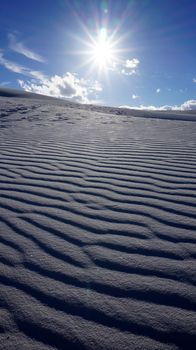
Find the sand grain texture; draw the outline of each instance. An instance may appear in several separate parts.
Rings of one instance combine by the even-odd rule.
[[[142,118],[143,112],[134,118],[134,112],[124,113],[116,109],[76,105],[57,101],[4,95],[0,100],[0,151],[1,155],[0,176],[0,304],[0,349],[49,349],[160,350],[195,349],[196,343],[196,264],[196,122],[191,112],[189,120],[177,114],[158,116],[154,113],[151,118]]]

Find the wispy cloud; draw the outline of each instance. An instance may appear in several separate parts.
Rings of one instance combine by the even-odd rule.
[[[75,101],[83,103],[88,103],[94,101],[92,98],[96,98],[97,93],[99,93],[102,89],[101,85],[97,81],[93,81],[87,80],[80,78],[75,74],[68,72],[62,76],[56,75],[49,77],[51,78],[46,78],[40,79],[36,84],[34,81],[26,82],[23,80],[18,80],[20,87],[27,91],[50,96],[62,98],[68,98]]]
[[[36,79],[43,79],[45,78],[44,74],[39,71],[36,71],[32,70],[13,61],[6,59],[2,52],[0,50],[0,65],[4,66],[7,69],[13,72],[18,74],[22,74],[26,76],[29,76]]]
[[[9,70],[15,73],[24,74],[25,74],[26,70],[25,67],[14,62],[6,59],[3,54],[4,53],[0,52],[0,64],[2,65]]]
[[[132,99],[138,99],[140,97],[138,95],[132,94]]]
[[[36,53],[30,49],[25,46],[22,42],[18,41],[17,40],[14,34],[10,34],[8,35],[9,41],[9,47],[14,51],[32,60],[34,60],[40,62],[45,62],[45,59],[40,55]]]
[[[38,80],[42,80],[47,78],[42,72],[38,71],[36,71],[28,69],[28,75]]]
[[[133,58],[133,59],[130,60],[130,59],[125,60],[122,64],[121,74],[122,73],[124,75],[132,75],[136,74],[138,66],[140,62],[137,58]]]
[[[153,105],[147,106],[142,105],[138,106],[120,106],[120,108],[134,109],[139,110],[149,110],[153,111],[157,110],[162,111],[173,111],[171,110],[181,111],[196,110],[196,100],[187,100],[182,104],[178,106],[179,105],[170,106],[172,105],[166,105],[160,106],[158,107]]]
[[[10,82],[8,81],[2,81],[4,82],[0,82],[0,86],[6,86],[10,84]]]
[[[196,78],[193,78],[193,82],[196,83]]]
[[[161,90],[162,89],[158,88],[156,89],[156,93],[158,93],[159,94]]]

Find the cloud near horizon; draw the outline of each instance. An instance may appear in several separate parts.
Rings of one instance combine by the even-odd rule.
[[[34,60],[40,62],[45,62],[45,59],[40,55],[36,53],[28,48],[21,42],[17,41],[15,35],[10,33],[8,36],[9,40],[9,45],[10,49],[32,60]]]
[[[142,110],[157,111],[155,110],[162,111],[181,111],[196,110],[196,100],[188,100],[179,106],[175,105],[175,106],[166,105],[158,107],[152,105],[150,106],[146,106],[142,105],[138,106],[133,106],[123,105],[118,108],[134,109],[137,110]]]
[[[19,79],[18,82],[21,88],[22,88],[26,91],[32,92],[40,94],[47,95],[60,98],[68,98],[74,101],[82,103],[88,103],[92,102],[91,97],[102,91],[102,88],[98,81],[93,81],[87,80],[80,78],[75,74],[69,73],[71,72],[66,72],[63,76],[55,75],[48,78],[41,79],[37,82],[33,81],[34,80],[25,82],[24,80]]]

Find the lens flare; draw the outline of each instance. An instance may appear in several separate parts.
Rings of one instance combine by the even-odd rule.
[[[105,27],[103,27],[100,29],[99,38],[100,36],[99,40],[102,41],[106,41],[107,37],[107,28]]]

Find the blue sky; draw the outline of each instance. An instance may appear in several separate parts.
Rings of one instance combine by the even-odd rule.
[[[83,0],[38,0],[31,1],[21,0],[0,0],[0,85],[8,87],[20,88],[30,91],[62,97],[85,103],[93,103],[117,106],[126,106],[152,109],[157,106],[166,109],[196,109],[196,0],[113,0],[107,1]]]

